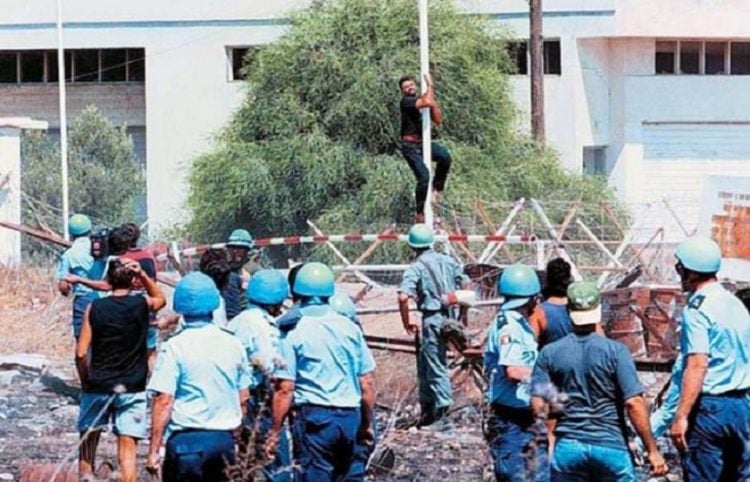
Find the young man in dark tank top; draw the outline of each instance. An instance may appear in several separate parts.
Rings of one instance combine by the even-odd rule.
[[[121,480],[128,482],[137,480],[136,451],[137,440],[148,437],[146,382],[148,373],[147,350],[147,339],[150,312],[160,310],[165,304],[165,298],[153,279],[144,273],[138,261],[117,259],[110,263],[107,272],[107,280],[112,290],[109,296],[95,300],[86,310],[79,340],[76,349],[76,365],[83,390],[78,423],[78,429],[83,439],[79,455],[79,474],[81,478],[93,478],[93,468],[101,430],[112,424],[114,433],[118,436],[118,457]],[[137,280],[146,291],[146,295],[131,293]]]

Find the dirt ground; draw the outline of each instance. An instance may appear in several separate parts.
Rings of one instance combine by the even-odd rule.
[[[69,321],[70,301],[56,294],[49,272],[33,270],[10,271],[0,269],[0,311],[2,318],[0,325],[0,465],[0,480],[19,480],[21,469],[39,464],[56,464],[75,460],[78,435],[75,430],[78,407],[78,387],[73,368],[73,345]],[[378,405],[378,426],[381,448],[390,448],[395,456],[394,463],[385,468],[371,467],[370,480],[377,481],[485,481],[492,480],[491,461],[482,436],[478,404],[481,392],[470,378],[457,385],[456,408],[452,414],[456,430],[446,433],[422,431],[402,427],[417,414],[415,362],[412,354],[377,351],[379,400]],[[397,313],[362,317],[365,330],[368,334],[409,340],[400,325]],[[372,290],[359,307],[394,306],[395,289],[386,288]],[[115,461],[114,436],[104,435],[99,452],[101,461]],[[642,374],[651,394],[655,393],[664,381],[662,375]],[[12,355],[34,353],[39,356],[22,359],[26,365],[18,365]],[[146,444],[141,442],[139,466],[144,465]],[[341,286],[353,295],[362,285]],[[141,480],[150,480],[144,472]],[[47,465],[46,470],[54,470],[53,465]],[[670,480],[681,480],[674,474]],[[673,452],[670,459],[676,466]],[[649,480],[645,474],[639,480]]]

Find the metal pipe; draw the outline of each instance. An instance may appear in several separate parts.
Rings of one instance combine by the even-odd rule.
[[[68,162],[67,123],[65,72],[63,37],[62,6],[62,0],[57,0],[57,48],[58,70],[59,102],[60,139],[61,161],[62,189],[62,201],[63,235],[66,241],[70,239],[68,230],[69,210]]]
[[[423,154],[422,158],[429,174],[429,181],[424,210],[425,223],[431,227],[434,225],[433,220],[432,197],[432,183],[433,177],[432,160],[431,137],[431,118],[430,107],[422,108],[422,132]],[[429,33],[428,10],[428,0],[418,0],[419,16],[420,48],[420,59],[422,79],[421,78],[422,92],[424,93],[426,89],[426,76],[430,74],[429,65]]]

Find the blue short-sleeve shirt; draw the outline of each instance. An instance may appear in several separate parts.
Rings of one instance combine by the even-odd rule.
[[[251,304],[248,309],[242,312],[229,322],[227,329],[233,332],[239,339],[245,348],[249,362],[252,375],[252,381],[250,387],[254,388],[267,383],[268,378],[273,376],[279,358],[279,330],[273,317],[267,312],[261,308]]]
[[[87,236],[75,238],[71,247],[64,252],[60,257],[56,272],[55,279],[59,281],[66,275],[71,274],[84,278],[94,280],[101,279],[104,273],[104,262],[97,260],[91,255],[91,239]],[[78,296],[85,295],[92,292],[93,290],[80,283],[73,285],[72,292],[74,296]]]
[[[689,297],[681,316],[681,350],[684,356],[695,354],[708,354],[708,368],[703,384],[702,393],[718,395],[729,391],[750,389],[750,315],[742,302],[717,282],[712,282],[704,285]]]
[[[505,367],[512,366],[533,367],[538,354],[535,336],[527,320],[519,312],[512,310],[505,310],[499,312],[494,322],[490,325],[484,355],[485,376],[489,379],[489,386],[487,397],[489,403],[518,408],[530,408],[530,388],[528,383],[519,382],[508,379],[505,372]]]
[[[374,371],[375,363],[360,328],[349,319],[335,312],[327,304],[299,307],[299,318],[294,327],[281,333],[279,348],[281,366],[277,367],[275,377],[295,382],[294,401],[295,405],[313,404],[322,406],[355,408],[360,406],[362,393],[359,378]]]
[[[231,430],[241,425],[242,413],[239,398],[239,391],[248,387],[251,382],[246,353],[241,343],[234,335],[210,322],[191,321],[185,325],[182,331],[163,344],[158,355],[156,367],[148,386],[148,390],[174,396],[174,404],[168,428],[168,433],[188,429],[219,430]]]
[[[463,273],[461,266],[452,258],[431,249],[422,253],[416,262],[412,263],[404,274],[399,291],[413,298],[417,301],[418,308],[422,311],[440,311],[443,307],[440,296],[460,289],[468,283],[468,279]],[[440,286],[436,286],[432,276],[423,263],[428,264],[432,270],[436,279]]]

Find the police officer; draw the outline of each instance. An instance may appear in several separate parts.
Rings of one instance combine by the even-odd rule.
[[[685,361],[680,397],[670,435],[677,448],[686,452],[683,461],[686,481],[729,481],[750,480],[750,400],[748,392],[750,388],[750,316],[741,301],[718,283],[716,277],[721,265],[721,252],[717,244],[708,238],[692,237],[680,244],[675,253],[677,259],[676,270],[680,277],[682,288],[688,295],[687,303],[682,312],[681,350]]]
[[[167,433],[166,454],[163,465],[163,482],[205,481],[210,482],[227,480],[224,468],[235,461],[234,430],[240,426],[248,397],[248,387],[251,383],[247,357],[241,342],[232,334],[212,323],[211,314],[219,305],[219,293],[213,281],[203,273],[191,273],[179,282],[174,292],[173,309],[184,316],[183,330],[162,345],[157,361],[157,366],[148,386],[149,390],[155,393],[151,431],[151,441],[147,467],[153,473],[157,472],[160,461],[159,451],[165,429]]]
[[[490,325],[484,355],[484,368],[488,383],[487,399],[490,410],[486,434],[494,462],[494,470],[497,481],[549,481],[546,439],[543,426],[540,432],[534,424],[534,418],[531,408],[530,378],[538,353],[537,341],[528,320],[536,305],[541,288],[538,276],[532,268],[522,265],[513,265],[503,270],[498,282],[498,292],[505,298],[495,321]]]
[[[451,316],[448,306],[442,300],[443,296],[454,292],[465,285],[468,281],[459,265],[454,259],[433,250],[434,236],[432,228],[424,224],[415,224],[408,233],[408,244],[415,251],[416,259],[406,271],[399,289],[398,300],[402,323],[407,332],[418,337],[417,367],[421,412],[419,426],[428,426],[443,417],[452,403],[452,389],[447,367],[446,346],[440,335],[441,328],[445,319]],[[420,331],[409,315],[409,298],[415,299],[422,314],[422,325]]]
[[[340,292],[336,292],[329,300],[329,305],[335,312],[348,318],[359,326],[360,326],[360,321],[357,312],[356,306],[350,296]]]
[[[250,275],[246,272],[244,268],[248,261],[250,251],[254,246],[254,242],[252,237],[248,231],[244,229],[234,229],[228,238],[226,244],[229,265],[231,270],[225,287],[221,290],[226,306],[227,319],[230,320],[236,316],[247,307],[247,300],[245,291]]]
[[[300,306],[295,321],[281,324],[280,352],[284,366],[277,369],[273,403],[273,422],[266,449],[267,454],[274,454],[284,419],[294,403],[293,437],[296,463],[302,470],[301,481],[364,480],[350,478],[356,443],[368,443],[373,440],[373,412],[375,400],[374,374],[375,364],[360,329],[348,319],[334,312],[327,303],[334,292],[334,275],[326,265],[319,263],[307,263],[296,274],[293,290],[300,299]]]
[[[64,296],[68,296],[73,293],[73,306],[72,323],[75,340],[79,338],[85,310],[93,300],[98,299],[98,294],[92,289],[83,284],[72,284],[64,278],[72,276],[94,280],[102,279],[104,271],[104,263],[94,258],[91,253],[91,241],[89,237],[92,227],[91,219],[87,216],[82,214],[76,214],[70,217],[68,224],[68,231],[73,240],[72,246],[63,253],[59,260],[55,277],[58,284],[58,290]]]
[[[234,332],[244,346],[251,366],[252,380],[249,389],[248,412],[244,424],[246,438],[250,438],[255,444],[257,459],[262,457],[266,434],[271,426],[271,388],[276,366],[279,361],[279,331],[275,318],[281,314],[282,303],[289,297],[289,286],[285,277],[279,271],[270,269],[256,272],[251,279],[247,289],[248,308],[233,319],[228,326],[229,330]],[[273,460],[262,469],[266,481],[283,482],[292,480],[291,458],[286,430],[281,430],[279,438],[279,445]]]

